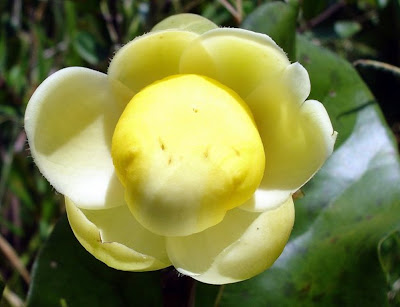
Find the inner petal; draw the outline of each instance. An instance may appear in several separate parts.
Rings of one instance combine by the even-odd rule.
[[[192,42],[184,51],[180,59],[180,72],[201,74],[215,79],[231,88],[243,98],[244,98],[250,93],[259,85],[261,81],[267,78],[273,78],[278,75],[289,65],[289,61],[286,55],[281,48],[277,46],[273,40],[268,36],[241,29],[219,28],[207,32]]]
[[[174,30],[167,31],[162,31],[149,33],[135,39],[119,50],[111,61],[108,73],[111,79],[117,80],[136,93],[148,85],[156,81],[179,72],[179,62],[184,49],[199,35],[193,32]]]
[[[237,207],[250,198],[260,183],[264,172],[265,158],[262,142],[254,123],[253,117],[247,106],[236,93],[212,79],[196,75],[176,75],[154,83],[137,94],[126,107],[118,123],[113,136],[112,147],[112,157],[119,179],[125,187],[125,198],[132,213],[143,226],[155,233],[170,236],[183,236],[201,231],[220,222],[223,218],[227,210]]]
[[[199,34],[202,34],[210,30],[218,28],[218,26],[206,18],[199,15],[187,13],[180,14],[174,15],[163,20],[155,26],[153,27],[152,32],[159,31],[176,29],[175,30],[189,31]]]

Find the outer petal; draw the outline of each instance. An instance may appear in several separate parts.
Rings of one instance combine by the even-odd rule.
[[[173,29],[177,30],[190,31],[199,34],[201,34],[213,29],[218,28],[218,26],[209,20],[199,15],[186,13],[184,14],[180,14],[171,16],[163,20],[155,26],[153,27],[152,32],[157,31],[168,30]]]
[[[45,80],[35,92],[29,102],[25,115],[25,126],[32,155],[41,172],[57,191],[65,195],[82,206],[90,208],[119,206],[123,201],[123,189],[115,175],[110,152],[113,130],[122,111],[118,105],[123,101],[130,99],[130,91],[124,91],[121,85],[120,97],[115,97],[111,94],[113,85],[118,82],[110,83],[106,75],[89,69],[73,67],[58,71]]]
[[[281,253],[288,239],[294,223],[294,207],[291,198],[276,209],[260,213],[251,212],[235,209],[229,211],[221,223],[200,233],[184,237],[167,237],[167,252],[174,266],[180,272],[202,282],[213,284],[222,284],[236,282],[250,278],[260,273],[272,265]]]
[[[276,207],[288,198],[294,192],[307,182],[322,165],[332,152],[336,136],[328,115],[323,105],[317,101],[313,100],[304,101],[310,92],[310,83],[307,71],[297,62],[287,67],[282,76],[276,80],[268,80],[245,99],[253,113],[256,122],[265,148],[266,162],[264,177],[259,188],[254,195],[242,208],[247,210],[262,211],[272,207]]]
[[[76,237],[83,246],[87,250],[97,258],[111,267],[122,270],[131,271],[144,271],[161,269],[170,265],[165,249],[165,238],[154,234],[142,227],[134,218],[130,213],[126,205],[108,209],[100,210],[90,210],[80,209],[69,199],[65,197],[66,209],[71,227]]]
[[[170,30],[150,33],[137,38],[132,41],[119,50],[111,62],[108,72],[109,77],[120,81],[136,93],[146,86],[165,77],[179,73],[179,63],[182,52],[198,35],[193,32],[186,31]]]
[[[193,73],[205,75],[215,79],[231,88],[235,91],[243,98],[256,88],[262,80],[269,76],[273,76],[278,73],[282,72],[289,63],[285,53],[276,44],[269,36],[241,29],[224,28],[209,31],[202,35],[187,48],[182,56],[180,69],[181,73]]]

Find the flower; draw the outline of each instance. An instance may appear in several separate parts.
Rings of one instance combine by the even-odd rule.
[[[291,64],[282,49],[268,36],[241,29],[219,28],[207,19],[196,15],[184,14],[168,18],[156,26],[153,31],[133,40],[119,50],[111,62],[107,75],[90,69],[75,67],[63,69],[50,76],[38,87],[28,104],[25,117],[25,126],[32,155],[41,172],[57,191],[65,196],[66,210],[72,230],[82,245],[97,258],[113,268],[130,271],[156,270],[172,265],[180,272],[205,283],[222,284],[235,282],[250,278],[270,267],[281,253],[289,237],[294,221],[293,193],[308,181],[332,152],[336,136],[325,108],[316,100],[306,100],[310,92],[310,83],[307,71],[298,63]]]

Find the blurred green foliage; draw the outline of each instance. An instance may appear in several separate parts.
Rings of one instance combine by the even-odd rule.
[[[229,1],[207,0],[120,0],[2,0],[0,4],[0,234],[14,250],[15,254],[5,256],[4,249],[0,248],[0,294],[4,285],[3,280],[7,285],[0,306],[17,306],[19,301],[14,298],[26,299],[29,287],[12,262],[13,257],[30,271],[38,251],[48,237],[55,223],[64,211],[62,200],[42,177],[30,158],[23,126],[23,118],[26,105],[35,88],[52,72],[67,66],[84,66],[105,72],[110,59],[118,48],[135,37],[150,30],[155,23],[172,14],[184,12],[198,13],[223,26],[241,26],[267,33],[277,40],[293,60],[300,60],[309,69],[311,77],[318,81],[318,67],[307,62],[312,56],[299,58],[299,52],[304,55],[315,47],[306,47],[305,39],[309,44],[327,47],[354,64],[359,73],[369,87],[383,111],[386,121],[400,142],[400,75],[398,69],[400,65],[400,0],[319,0],[287,1],[290,6],[280,1],[256,0],[230,1],[231,7],[225,5]],[[383,236],[369,241],[369,248],[376,248],[382,268],[382,277],[376,270],[377,292],[388,291],[388,304],[399,305],[399,233],[395,230],[385,233],[384,228],[365,227],[364,236],[379,228],[379,234]],[[341,132],[338,145],[353,133],[356,115],[341,118],[330,102],[337,93],[322,93],[320,85],[315,87],[311,97],[323,100],[330,114],[335,114],[334,125]],[[197,304],[208,305],[215,300],[228,304],[236,299],[234,293],[242,293],[247,285],[228,287],[225,296],[214,289],[199,284]],[[300,207],[294,236],[299,235],[306,229],[307,207]],[[366,112],[369,106],[356,105],[360,100],[349,95],[348,105],[355,107],[353,112]],[[389,173],[384,173],[365,180],[364,187],[369,188]],[[359,79],[350,78],[355,71],[346,72],[344,77],[350,85],[359,86]],[[302,43],[295,44],[295,30],[303,35]],[[313,198],[313,180],[306,189],[308,196]],[[106,272],[108,280],[113,280],[115,272]],[[370,253],[366,262],[377,263]],[[267,298],[255,296],[258,302],[266,302]],[[396,224],[400,217],[394,216],[391,226]],[[262,283],[268,284],[268,278],[262,275]],[[386,201],[387,206],[394,206],[392,201]],[[321,185],[324,181],[320,179],[314,185]],[[64,234],[65,229],[59,229],[58,234]],[[362,274],[355,268],[353,274]],[[353,124],[342,123],[349,119]],[[335,190],[326,188],[328,194]],[[323,218],[329,219],[329,211]],[[376,60],[373,64],[365,59]]]

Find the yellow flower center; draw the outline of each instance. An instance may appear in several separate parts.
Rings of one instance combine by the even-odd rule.
[[[241,98],[232,90],[210,78],[197,75],[176,75],[151,84],[135,95],[125,109],[115,129],[112,142],[112,158],[119,178],[125,188],[125,198],[132,213],[142,225],[155,233],[168,236],[184,236],[201,231],[220,222],[228,210],[241,205],[251,197],[260,183],[264,173],[265,157],[262,142],[250,111]]]

